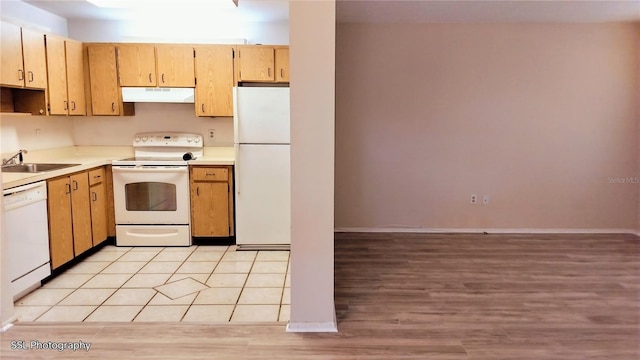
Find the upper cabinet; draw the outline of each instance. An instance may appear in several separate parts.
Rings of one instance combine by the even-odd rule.
[[[84,77],[83,44],[80,42],[67,39],[65,42],[66,55],[67,73],[67,81],[68,95],[70,106],[69,111],[69,115],[86,115],[85,81]]]
[[[194,48],[189,45],[159,44],[156,48],[158,76],[158,86],[163,87],[195,87],[194,52]]]
[[[0,81],[2,85],[22,87],[24,86],[24,72],[22,54],[21,29],[17,26],[2,22],[1,27],[1,77]]]
[[[117,47],[117,57],[119,81],[120,86],[156,86],[156,74],[155,51],[154,45],[140,44],[119,44]]]
[[[1,29],[1,73],[0,84],[4,86],[32,88],[35,89],[45,89],[47,85],[45,47],[44,34],[39,32],[24,28],[8,23],[2,22]]]
[[[195,103],[197,116],[233,116],[233,98],[232,94],[233,82],[233,46],[219,45],[202,45],[195,48],[195,58],[197,82],[195,93],[196,100]]]
[[[275,66],[276,70],[275,75],[275,82],[290,82],[289,67],[289,47],[282,47],[280,48],[275,48]]]
[[[121,96],[117,81],[116,64],[116,53],[115,46],[108,44],[88,45],[88,54],[89,72],[91,96],[91,107],[93,115],[120,115]]]
[[[287,46],[246,45],[238,46],[237,62],[236,63],[238,69],[237,76],[239,82],[289,82],[289,55]]]
[[[256,81],[260,82],[265,81],[274,81],[275,67],[274,48],[269,46],[249,45],[245,46],[238,46],[238,81]]]
[[[83,63],[82,43],[68,39],[47,35],[46,38],[47,70],[49,83],[49,113],[53,115],[86,115]]]
[[[194,64],[194,51],[192,46],[175,44],[117,44],[118,69],[120,86],[129,87],[195,87]]]

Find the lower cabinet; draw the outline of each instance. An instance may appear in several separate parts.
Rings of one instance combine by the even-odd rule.
[[[107,198],[105,173],[105,169],[101,167],[88,172],[89,178],[89,186],[91,209],[91,218],[93,245],[93,247],[103,242],[107,239]]]
[[[90,188],[90,174],[102,171],[102,178],[104,178],[104,171],[102,167],[94,170],[80,172],[67,176],[47,180],[50,248],[52,269],[56,269],[106,239],[106,200],[104,194],[104,186],[100,187],[102,183],[94,183]],[[103,231],[105,234],[103,239],[101,235]]]
[[[231,166],[191,166],[190,173],[191,207],[191,226],[192,236],[197,237],[226,237],[234,235],[233,226],[233,174]]]

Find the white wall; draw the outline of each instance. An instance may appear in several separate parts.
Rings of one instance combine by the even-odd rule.
[[[245,40],[249,44],[264,44],[285,45],[289,43],[288,22],[284,21],[270,23],[266,22],[218,23],[214,21],[205,21],[201,22],[191,19],[184,19],[189,21],[179,23],[167,24],[164,18],[161,23],[143,23],[131,21],[99,21],[77,20],[68,20],[69,37],[86,42],[157,42],[180,43],[206,43],[210,44],[221,43],[245,43],[238,40]]]
[[[2,0],[0,3],[0,12],[2,20],[7,21],[22,26],[39,30],[43,32],[49,32],[63,36],[67,36],[67,21],[66,19],[17,0]]]
[[[638,59],[640,33],[634,24],[339,24],[337,35],[336,197],[336,224],[338,228],[403,229],[420,231],[434,229],[502,229],[632,231],[637,227],[639,186],[630,182],[609,182],[609,178],[631,178],[640,176],[638,160],[638,109],[640,101]],[[470,205],[470,194],[490,195],[489,205]]]
[[[74,117],[73,121],[74,141],[75,145],[112,145],[131,146],[134,134],[141,132],[158,131],[175,131],[199,133],[205,137],[205,146],[233,146],[233,117],[196,117],[194,104],[144,103],[135,103],[135,116],[113,116]],[[207,137],[208,129],[215,129],[215,139],[211,140]]]
[[[334,140],[335,122],[335,0],[319,1],[291,1],[290,6],[290,21],[291,43],[290,50],[291,86],[291,191],[292,233],[291,256],[291,311],[288,331],[336,331],[334,297]]]
[[[73,121],[70,117],[58,116],[20,116],[3,114],[0,118],[0,153],[14,152],[20,149],[37,150],[69,146],[74,146],[73,131]]]

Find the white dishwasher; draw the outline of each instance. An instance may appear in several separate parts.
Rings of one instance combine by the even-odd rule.
[[[41,285],[41,280],[45,278],[51,274],[49,249],[47,204],[47,191],[46,182],[43,181],[9,189],[3,191],[3,198],[5,225],[5,233],[7,237],[9,260],[9,270],[11,282],[10,287],[14,300],[19,298]]]

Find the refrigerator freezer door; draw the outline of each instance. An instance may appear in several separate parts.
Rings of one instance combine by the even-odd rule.
[[[241,145],[237,147],[235,180],[236,184],[236,244],[241,245],[283,245],[290,244],[291,231],[290,196],[290,145]]]
[[[290,103],[289,98],[290,92],[288,87],[235,87],[234,92],[234,119],[235,143],[244,144],[290,144]]]

